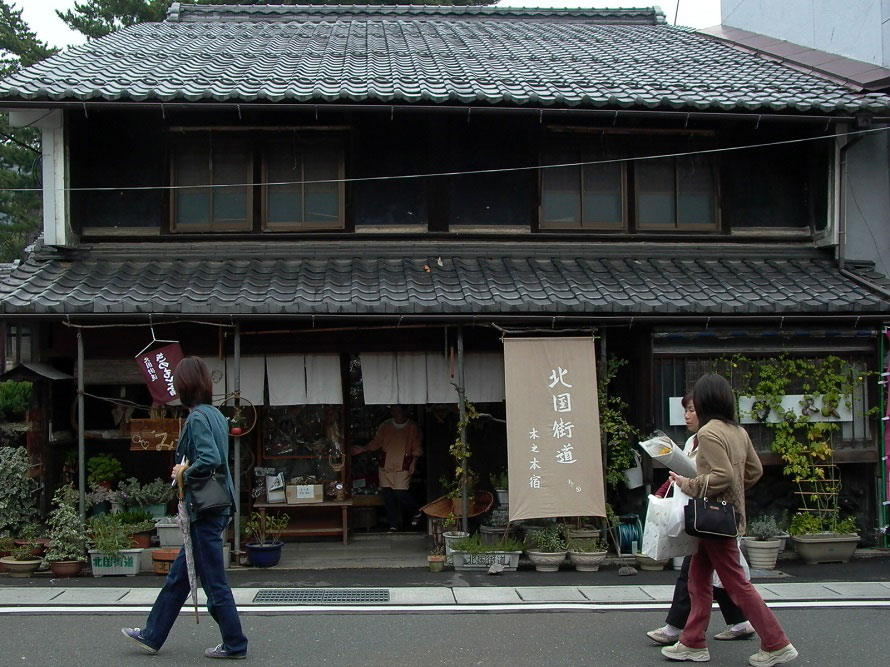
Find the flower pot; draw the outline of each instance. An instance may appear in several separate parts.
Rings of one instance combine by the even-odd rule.
[[[79,575],[83,568],[84,562],[79,560],[71,561],[66,561],[49,561],[49,567],[54,577],[59,578],[64,578],[73,577]]]
[[[180,548],[161,548],[153,550],[152,557],[152,571],[156,574],[166,576],[169,572],[170,568],[180,552]]]
[[[847,562],[852,558],[860,538],[858,534],[819,533],[796,536],[791,537],[795,549],[805,563],[812,564],[835,562]]]
[[[497,503],[502,506],[507,506],[509,503],[509,491],[506,489],[495,489],[496,499],[497,497]]]
[[[153,530],[151,531],[147,531],[131,534],[131,547],[136,548],[147,549],[151,547],[151,539],[154,532]]]
[[[669,559],[661,560],[655,560],[639,553],[636,553],[635,558],[638,566],[641,570],[648,571],[659,571],[663,570]]]
[[[49,540],[48,538],[37,538],[33,540],[27,540],[15,539],[14,542],[16,546],[25,546],[30,542],[36,544],[31,551],[31,553],[34,557],[38,559],[42,558],[46,550]]]
[[[429,571],[434,572],[443,572],[445,563],[445,558],[444,554],[432,554],[427,556]]]
[[[513,527],[481,525],[479,529],[481,543],[484,545],[495,546],[505,537],[509,538],[513,536]]]
[[[443,533],[443,537],[445,544],[446,558],[445,565],[453,565],[453,558],[452,556],[454,544],[460,540],[469,537],[469,533],[462,531],[447,531]]]
[[[94,577],[118,575],[133,576],[137,575],[139,571],[141,548],[123,549],[115,554],[105,554],[95,550],[89,550],[91,568]]]
[[[503,571],[516,571],[521,553],[521,551],[496,551],[473,553],[458,551],[453,551],[453,562],[455,570],[460,571],[468,571],[477,570],[487,571],[494,563],[503,566]]]
[[[579,552],[570,550],[568,553],[570,561],[577,571],[589,572],[594,571],[598,571],[601,564],[607,555],[607,551],[593,552]]]
[[[159,546],[164,548],[179,547],[183,545],[183,537],[182,532],[178,524],[174,523],[156,523],[156,529],[159,540]]]
[[[601,530],[593,528],[569,528],[567,534],[567,538],[569,541],[583,539],[585,540],[590,539],[599,539]]]
[[[281,555],[282,541],[270,544],[248,543],[244,544],[248,554],[248,561],[250,565],[257,567],[272,567],[279,563]]]
[[[558,571],[560,566],[566,559],[567,551],[557,552],[544,552],[533,550],[527,550],[528,557],[535,566],[535,569],[540,572],[554,572]]]
[[[2,557],[0,560],[5,567],[9,577],[22,578],[30,577],[39,567],[42,561],[40,559],[22,560],[17,560],[10,557]]]
[[[159,503],[157,504],[153,504],[141,505],[137,509],[150,513],[153,519],[157,519],[166,515],[166,504]]]
[[[750,567],[760,569],[775,569],[780,545],[779,540],[750,540],[747,544],[747,557]]]

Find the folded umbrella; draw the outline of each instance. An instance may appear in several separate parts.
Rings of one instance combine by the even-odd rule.
[[[184,497],[184,488],[182,478],[183,473],[188,466],[188,459],[184,457],[181,463],[186,466],[178,472],[177,478],[179,499],[178,504],[177,523],[179,524],[183,537],[183,550],[184,550],[191,595],[194,607],[196,623],[199,623],[197,595],[197,582],[190,529],[190,519]]]

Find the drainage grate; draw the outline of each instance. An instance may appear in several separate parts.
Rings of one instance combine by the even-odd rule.
[[[259,590],[252,601],[256,603],[279,604],[287,603],[310,604],[327,604],[384,603],[390,601],[389,589],[275,589],[273,590]]]

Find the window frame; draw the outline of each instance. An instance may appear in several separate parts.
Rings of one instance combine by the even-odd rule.
[[[634,223],[637,230],[648,232],[654,231],[675,232],[691,231],[710,232],[720,231],[720,201],[719,172],[716,157],[711,154],[704,154],[708,161],[713,187],[711,199],[713,204],[714,220],[709,223],[679,222],[680,194],[680,176],[679,171],[681,157],[661,158],[665,161],[669,159],[672,163],[673,185],[673,225],[669,226],[662,223],[645,223],[640,218],[640,208],[639,199],[642,191],[639,185],[642,180],[639,176],[640,162],[634,162]]]

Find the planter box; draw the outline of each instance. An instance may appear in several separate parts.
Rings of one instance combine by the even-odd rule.
[[[140,555],[144,549],[126,549],[115,555],[104,554],[95,550],[89,550],[92,572],[94,577],[117,575],[134,576],[139,573],[140,563]]]
[[[470,553],[459,551],[453,551],[452,555],[455,570],[463,571],[470,570],[488,570],[491,565],[496,563],[502,565],[505,571],[516,571],[521,553],[521,551],[497,551],[477,553]]]
[[[827,533],[823,534],[816,534],[796,536],[791,536],[795,549],[803,561],[808,564],[812,564],[836,562],[849,562],[855,552],[860,538],[858,534],[846,534]]]
[[[178,524],[174,523],[157,523],[156,528],[159,540],[159,546],[163,548],[178,547],[183,546],[183,537],[182,532]]]

